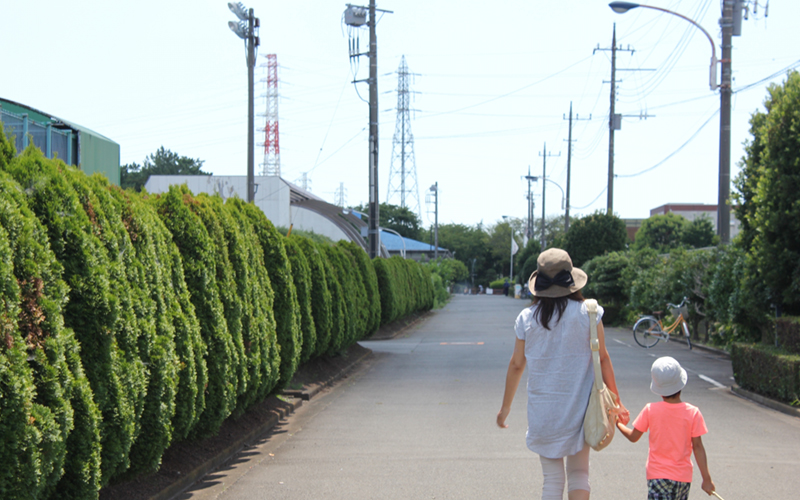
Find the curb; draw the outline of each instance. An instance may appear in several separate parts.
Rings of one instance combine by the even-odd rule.
[[[352,362],[343,368],[337,373],[326,380],[315,384],[306,389],[300,390],[283,390],[281,394],[288,397],[299,399],[303,401],[308,401],[313,397],[317,395],[320,391],[336,382],[344,377],[354,366],[362,361],[367,357],[372,354],[372,350],[366,350],[359,356],[353,359]]]
[[[283,391],[281,395],[291,397],[291,401],[284,401],[277,409],[279,415],[275,415],[262,425],[220,452],[217,456],[213,457],[158,493],[150,497],[149,500],[169,500],[184,492],[199,480],[236,456],[248,445],[274,428],[280,421],[295,412],[306,401],[317,395],[320,391],[341,379],[359,363],[373,353],[367,350],[330,378],[313,386],[306,390],[298,391]]]
[[[731,392],[745,399],[747,399],[785,414],[791,416],[800,418],[800,409],[791,406],[765,397],[744,389],[735,384],[731,385]]]
[[[692,342],[692,347],[695,348],[725,357],[725,358],[730,359],[730,353],[724,350]]]

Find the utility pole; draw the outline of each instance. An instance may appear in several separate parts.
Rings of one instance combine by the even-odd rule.
[[[732,43],[734,16],[734,8],[735,0],[723,0],[722,17],[719,22],[722,30],[722,48],[720,94],[720,134],[719,157],[718,214],[717,231],[721,244],[727,244],[730,240],[730,209],[728,202],[730,187],[730,151],[731,129],[731,105]],[[741,9],[737,14],[741,17]]]
[[[367,81],[369,85],[369,142],[368,146],[369,160],[369,218],[368,222],[369,254],[370,258],[374,258],[380,255],[379,205],[378,186],[378,93],[377,66],[376,11],[388,13],[393,12],[375,8],[375,0],[370,0],[368,8],[348,4],[344,15],[345,23],[349,26],[358,28],[367,23],[369,30],[369,77]],[[358,53],[351,44],[350,51],[350,58],[359,57],[364,54]]]
[[[546,158],[549,156],[560,156],[560,151],[558,155],[548,154],[546,148],[546,143],[545,141],[543,150],[540,154],[543,158],[542,185],[542,209],[541,232],[541,237],[540,241],[541,245],[541,249],[544,250],[546,245],[545,226],[546,219],[545,212],[545,199],[546,177]]]
[[[570,191],[571,175],[571,153],[573,140],[572,139],[572,126],[573,122],[572,101],[570,103],[568,136],[567,171],[566,191],[565,214],[565,233],[569,228]],[[582,119],[576,113],[574,120],[578,121]],[[583,120],[591,120],[591,113],[588,118],[584,118]]]
[[[611,52],[611,79],[609,125],[609,146],[608,169],[607,192],[607,213],[613,215],[613,193],[614,171],[614,131],[620,129],[621,125],[621,116],[615,113],[616,89],[616,51],[628,51],[632,53],[635,51],[629,48],[625,49],[616,46],[616,24],[614,23],[613,28],[612,41],[612,45],[610,49],[605,49],[597,48],[592,52],[610,50]]]
[[[438,180],[430,189],[434,196],[434,258],[438,260],[438,195]]]

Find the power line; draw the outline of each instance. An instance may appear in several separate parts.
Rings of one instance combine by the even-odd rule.
[[[700,127],[692,136],[678,148],[662,160],[653,166],[634,174],[618,174],[614,177],[626,178],[635,177],[650,171],[660,166],[680,151],[693,140],[714,117],[720,112],[718,108]]]

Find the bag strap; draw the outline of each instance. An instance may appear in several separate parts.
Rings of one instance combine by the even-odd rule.
[[[599,341],[597,335],[597,301],[594,299],[586,299],[585,302],[589,316],[591,338],[590,336],[590,346],[592,354],[595,378],[594,376],[594,386],[597,391],[602,390],[603,386],[599,355]]]

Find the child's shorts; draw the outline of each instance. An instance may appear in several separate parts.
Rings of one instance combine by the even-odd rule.
[[[687,500],[691,484],[692,483],[682,482],[666,479],[652,479],[648,481],[648,500]]]

